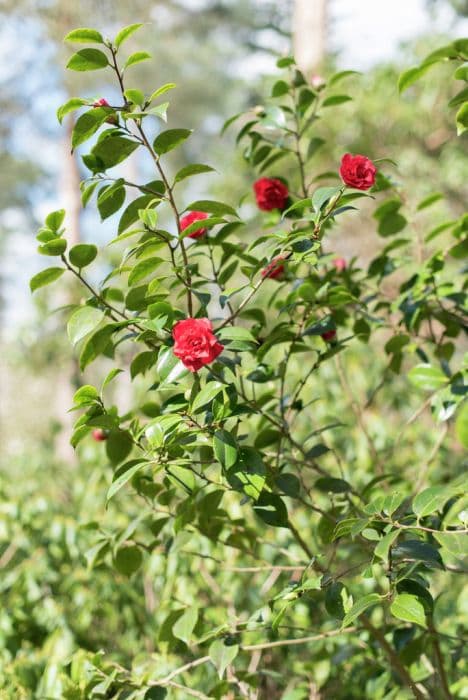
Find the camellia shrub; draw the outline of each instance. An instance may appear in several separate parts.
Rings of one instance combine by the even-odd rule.
[[[193,135],[188,128],[167,128],[169,83],[146,95],[132,83],[133,66],[151,57],[143,50],[128,54],[125,43],[141,24],[123,29],[111,42],[94,29],[75,29],[65,39],[91,45],[72,54],[67,67],[75,71],[106,70],[119,89],[120,99],[72,98],[57,111],[60,122],[77,109],[71,147],[89,149],[82,158],[89,173],[81,185],[83,207],[95,200],[102,220],[117,214],[116,234],[109,243],[113,262],[90,241],[68,248],[63,210],[50,213],[38,234],[39,252],[58,261],[31,279],[33,291],[67,275],[81,282],[81,300],[69,311],[68,333],[84,373],[93,361],[103,374],[99,385],[84,383],[73,398],[78,417],[70,440],[76,448],[93,439],[102,451],[102,470],[109,482],[101,501],[128,515],[125,524],[89,523],[95,539],[87,558],[91,569],[110,569],[144,587],[150,635],[131,658],[117,660],[112,648],[75,650],[58,665],[47,696],[68,698],[351,698],[466,698],[462,592],[466,513],[462,451],[468,440],[462,344],[466,323],[463,258],[466,253],[467,215],[444,221],[431,217],[442,195],[431,192],[421,202],[412,200],[412,185],[387,153],[352,153],[344,142],[324,173],[316,167],[322,123],[351,98],[342,89],[352,70],[309,83],[290,56],[277,61],[280,74],[266,103],[228,121],[226,129],[241,124],[238,139],[251,174],[252,188],[241,204],[189,196],[194,187],[202,193],[213,166],[193,162],[173,173],[170,153]],[[375,222],[375,249],[366,268],[331,248],[345,217]],[[129,181],[120,165],[136,151],[145,153],[153,174],[144,183]],[[466,80],[467,41],[458,40],[431,61],[453,61],[457,80]],[[127,372],[136,385],[132,410],[112,404],[112,391],[124,377]],[[465,91],[457,97],[459,132],[463,123]],[[414,68],[405,89],[425,70]],[[105,266],[104,280],[94,281]]]

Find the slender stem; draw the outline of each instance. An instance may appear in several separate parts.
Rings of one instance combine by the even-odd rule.
[[[172,188],[162,167],[158,156],[151,145],[141,125],[138,120],[134,120],[136,128],[140,136],[141,142],[147,149],[153,160],[165,186],[168,200],[173,212],[178,232],[178,239],[184,263],[185,269],[186,279],[188,315],[193,316],[192,282],[187,253],[182,236],[182,232],[180,224],[180,215],[174,199]],[[118,79],[123,98],[125,101],[125,89],[123,81],[123,76],[117,64],[115,48],[111,47],[112,61],[112,66]]]
[[[321,634],[305,637],[295,639],[279,640],[272,642],[243,646],[240,648],[244,651],[254,651],[279,647],[284,646],[288,646],[308,643],[337,636],[348,634],[357,631],[357,627],[350,627],[345,629],[333,630],[329,632],[325,632]]]

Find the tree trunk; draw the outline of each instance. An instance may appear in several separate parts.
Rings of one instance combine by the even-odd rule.
[[[326,45],[327,7],[327,0],[295,0],[293,22],[293,47],[296,60],[299,67],[309,79],[319,70],[324,60]]]

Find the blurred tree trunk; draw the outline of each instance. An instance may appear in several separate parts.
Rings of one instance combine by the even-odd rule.
[[[309,79],[315,71],[319,70],[323,62],[326,48],[327,8],[327,0],[295,0],[293,20],[293,47],[296,60],[300,68]]]

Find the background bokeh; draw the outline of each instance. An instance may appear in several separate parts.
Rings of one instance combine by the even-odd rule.
[[[65,34],[78,26],[93,26],[110,35],[131,22],[145,22],[137,43],[152,52],[154,59],[134,69],[135,82],[148,91],[169,81],[179,86],[171,95],[171,125],[195,129],[196,134],[173,161],[173,168],[190,161],[213,164],[220,176],[201,178],[185,192],[186,201],[214,197],[241,206],[247,217],[254,212],[251,188],[253,173],[246,167],[231,130],[219,135],[225,119],[261,102],[274,78],[276,58],[291,52],[295,0],[0,0],[0,536],[0,570],[18,556],[18,565],[0,587],[11,610],[20,610],[12,630],[10,617],[0,614],[0,642],[8,638],[8,653],[27,644],[45,657],[63,657],[76,646],[109,651],[122,662],[153,648],[148,614],[155,606],[148,580],[163,585],[156,558],[136,584],[123,578],[115,589],[113,573],[104,568],[90,574],[82,552],[93,545],[92,530],[78,533],[80,523],[113,518],[113,526],[122,528],[138,507],[129,503],[129,512],[104,512],[103,495],[108,479],[103,446],[89,439],[83,442],[78,461],[68,443],[72,417],[67,412],[78,381],[93,381],[100,369],[89,368],[84,379],[79,379],[74,354],[67,340],[61,310],[75,290],[46,289],[31,298],[28,279],[46,265],[37,253],[34,235],[46,212],[65,207],[70,238],[105,245],[113,238],[116,216],[101,224],[94,210],[81,211],[78,185],[83,172],[79,155],[70,155],[70,118],[60,127],[54,112],[70,96],[117,98],[99,74],[86,74],[86,86],[79,74],[67,74],[64,67],[72,50],[62,42]],[[398,74],[450,39],[468,34],[468,2],[460,0],[394,0],[391,4],[366,0],[323,0],[327,19],[309,39],[324,47],[316,69],[325,76],[337,68],[362,71],[346,85],[354,100],[335,112],[336,118],[321,125],[327,144],[313,163],[317,173],[336,168],[344,149],[398,161],[395,176],[411,184],[413,202],[438,189],[445,199],[420,219],[423,230],[463,214],[467,194],[466,141],[454,139],[453,115],[445,107],[455,90],[453,82],[443,80],[445,67],[437,66],[438,80],[429,75],[401,98],[397,91]],[[347,217],[326,243],[339,255],[366,263],[383,246],[364,204],[360,218]],[[389,413],[370,412],[378,446],[385,449],[385,433],[408,407],[397,377],[385,398]],[[347,366],[358,392],[368,380],[377,382],[383,365],[378,358],[363,367],[350,352]],[[323,404],[340,410],[342,390],[332,370],[323,370]],[[431,424],[428,420],[426,440],[419,441],[416,455],[410,437],[398,457],[401,469],[410,458],[417,463],[429,448]],[[348,450],[366,461],[365,437],[354,434],[352,446],[341,437],[336,447],[346,456]],[[132,155],[126,170],[140,182],[149,170],[149,163]],[[131,405],[133,390],[123,378],[113,399],[121,406]],[[95,272],[98,280],[106,274],[103,268]]]

